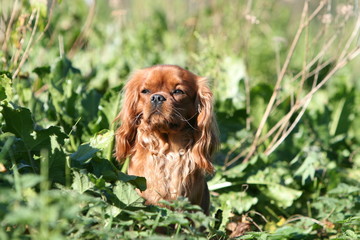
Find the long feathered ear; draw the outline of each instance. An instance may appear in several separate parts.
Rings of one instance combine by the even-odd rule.
[[[211,157],[217,148],[219,143],[218,138],[218,130],[217,125],[213,111],[213,100],[212,93],[209,87],[208,87],[206,78],[198,77],[198,89],[196,103],[198,109],[197,124],[197,130],[195,133],[195,143],[192,151],[197,165],[208,173],[213,173],[214,168],[211,162]]]
[[[139,114],[140,114],[137,110],[137,104],[139,99],[138,86],[141,73],[137,72],[130,79],[127,83],[124,88],[125,93],[123,99],[122,109],[119,114],[114,121],[120,121],[121,125],[117,130],[115,134],[116,145],[115,148],[115,155],[117,160],[121,162],[125,160],[129,156],[132,154],[132,150],[136,139],[137,123],[137,119]]]

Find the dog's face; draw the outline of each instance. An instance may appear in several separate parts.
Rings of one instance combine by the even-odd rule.
[[[205,78],[196,75],[186,70],[174,65],[158,65],[135,72],[126,85],[123,106],[121,111],[117,118],[121,123],[116,134],[116,157],[120,161],[136,152],[136,146],[137,136],[143,136],[139,133],[144,131],[156,137],[156,133],[167,134],[176,134],[176,138],[182,138],[184,132],[191,138],[191,142],[190,150],[199,167],[211,172],[213,167],[210,163],[210,157],[217,145],[217,130],[216,123],[213,116],[212,95]]]
[[[166,133],[179,131],[187,127],[191,127],[193,122],[192,120],[197,113],[196,105],[197,77],[193,74],[185,70],[175,67],[168,67],[160,66],[151,70],[152,71],[139,72],[137,77],[132,79],[132,81],[137,81],[137,89],[133,89],[139,93],[139,99],[137,103],[137,111],[141,120],[141,124],[146,124],[154,131],[158,131]]]

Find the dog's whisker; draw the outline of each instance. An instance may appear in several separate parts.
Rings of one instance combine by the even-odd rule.
[[[180,109],[181,110],[180,108],[174,108],[174,112],[180,115],[177,115],[182,118],[184,121],[188,121],[194,118],[198,113],[194,113],[190,118],[186,119],[178,110]]]
[[[136,115],[133,122],[131,124],[132,127],[136,125],[137,124],[138,124],[139,119],[142,117],[143,113],[140,113]]]
[[[175,108],[174,111],[175,115],[179,117],[181,121],[186,122],[193,130],[197,130],[196,129],[192,124],[191,126],[190,120],[194,118],[196,115],[196,113],[191,117],[188,119],[187,119],[183,116],[182,116],[180,112],[178,112]]]

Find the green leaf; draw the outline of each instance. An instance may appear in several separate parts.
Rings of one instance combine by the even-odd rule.
[[[82,118],[88,122],[96,118],[98,112],[101,95],[100,94],[97,90],[93,89],[84,94],[82,97],[81,103],[82,107],[80,109],[81,114]]]
[[[43,78],[47,75],[51,73],[51,69],[50,66],[43,66],[41,67],[35,67],[37,68],[33,69],[33,72],[37,74],[40,77],[38,78]]]
[[[119,180],[121,181],[130,183],[137,188],[143,192],[146,188],[146,179],[143,177],[134,176],[123,173],[116,168],[109,160],[100,158],[94,158],[91,160],[91,164],[94,170],[93,171],[95,175],[99,177],[103,177],[106,181],[115,181]]]
[[[0,77],[0,101],[7,100],[11,100],[12,98],[13,92],[12,94],[11,79],[5,74],[1,74]]]
[[[99,108],[100,110],[105,116],[108,122],[108,125],[111,126],[119,112],[119,108],[121,96],[119,88],[115,88],[110,91],[101,99]]]
[[[89,178],[88,176],[84,174],[80,174],[79,172],[75,171],[73,171],[73,176],[74,174],[73,181],[73,182],[71,186],[73,190],[80,192],[78,193],[83,193],[90,189],[92,189],[95,185]]]
[[[49,176],[49,180],[63,184],[65,184],[65,168],[66,156],[62,148],[64,141],[68,136],[61,131],[60,127],[52,126],[46,129],[35,130],[30,110],[26,108],[17,108],[13,109],[7,106],[3,106],[2,114],[5,120],[6,126],[5,124],[4,131],[13,133],[16,137],[20,138],[19,143],[24,144],[20,152],[26,152],[25,158],[28,162],[24,162],[22,157],[20,160],[20,166],[26,164],[32,167],[33,171],[37,171],[40,165],[46,159],[42,159],[41,162],[33,160],[39,156],[40,151],[45,150],[49,153],[48,158]]]
[[[7,132],[11,132],[11,133],[15,134],[16,137],[22,138],[26,146],[30,146],[33,142],[33,138],[31,134],[34,130],[34,123],[31,114],[30,110],[26,108],[16,108],[14,109],[7,106],[3,106],[2,113],[3,117],[5,121],[6,125],[4,130]]]
[[[114,131],[112,130],[103,130],[99,132],[94,136],[94,137],[90,139],[90,146],[94,148],[101,149],[101,150],[105,149],[110,145],[113,140],[114,136]]]
[[[50,137],[52,136],[56,136],[56,140],[59,144],[64,145],[64,141],[67,137],[67,135],[61,131],[61,128],[56,126],[50,126],[49,128],[45,129],[37,130],[32,133],[33,141],[27,145],[32,150],[38,150],[40,151],[42,149],[47,148],[51,145],[51,141]],[[54,149],[51,149],[52,152],[54,152]]]
[[[121,95],[120,93],[121,91],[121,87],[117,87],[117,88],[112,89],[105,94],[101,99],[100,101],[98,114],[96,118],[89,124],[89,128],[90,128],[92,132],[98,132],[102,130],[103,129],[109,129],[114,130],[115,125],[114,121],[119,112],[119,108]]]
[[[120,201],[128,207],[139,207],[143,206],[143,201],[144,201],[135,190],[134,186],[131,185],[131,184],[120,181],[117,181],[115,186],[113,190],[114,193],[119,200]]]
[[[294,201],[302,195],[302,191],[297,190],[283,185],[279,183],[281,179],[281,176],[276,175],[281,173],[286,170],[279,168],[274,169],[270,168],[266,168],[266,169],[262,171],[258,171],[256,175],[249,177],[246,183],[250,184],[254,184],[258,185],[259,190],[267,197],[274,201],[274,203],[280,207],[288,207],[292,205]]]
[[[226,77],[227,81],[218,81],[217,92],[218,93],[217,98],[220,102],[224,103],[228,100],[230,100],[233,106],[237,109],[245,108],[245,93],[244,88],[241,84],[247,76],[246,75],[245,65],[243,59],[238,59],[227,57],[224,61],[224,66],[226,66]]]
[[[141,177],[130,175],[125,174],[121,172],[118,172],[118,176],[119,180],[126,182],[128,182],[135,186],[137,188],[142,191],[146,190],[146,179],[143,177]]]
[[[55,86],[59,88],[60,86],[63,82],[66,77],[71,78],[75,76],[77,77],[81,77],[81,73],[79,69],[74,68],[71,61],[65,57],[61,58],[58,58],[52,66],[51,68],[51,72],[53,76],[52,83],[53,81],[54,86]]]
[[[252,208],[251,207],[258,203],[258,199],[259,198],[250,196],[245,192],[240,192],[230,191],[232,192],[222,193],[219,197],[219,199],[223,208],[230,208],[232,211],[235,210],[240,214],[248,211]]]
[[[333,195],[347,196],[356,193],[360,193],[360,187],[349,185],[344,183],[340,183],[337,187],[329,191],[328,194]]]
[[[8,181],[10,181],[10,183],[15,184],[15,181],[18,181],[22,189],[30,188],[34,187],[42,181],[44,181],[44,178],[41,176],[34,174],[22,174],[24,175],[20,175],[20,177],[16,180],[14,179],[16,178],[7,178]]]
[[[71,154],[70,155],[71,159],[81,164],[82,165],[88,163],[90,159],[94,156],[96,152],[100,151],[100,150],[89,145],[91,144],[88,143],[80,145],[77,151]]]
[[[356,240],[354,239],[358,239],[359,235],[358,235],[353,231],[349,229],[345,231],[345,233],[348,238]]]
[[[300,175],[302,178],[302,185],[306,185],[305,184],[306,179],[310,178],[312,181],[314,178],[316,170],[315,165],[318,161],[319,155],[321,155],[317,152],[313,151],[308,151],[307,154],[308,154],[301,166],[298,169],[294,174],[296,175]]]
[[[64,140],[63,135],[50,135],[50,142],[47,148],[50,149],[49,156],[49,180],[65,185],[66,181],[66,176],[65,178],[66,173],[67,163],[66,159],[67,155],[65,153],[63,149]]]
[[[275,201],[278,206],[285,208],[290,207],[296,199],[297,199],[302,195],[302,191],[297,190],[277,184],[271,183],[272,184],[267,184],[263,186],[259,186],[259,188],[262,192],[264,194],[271,199]]]
[[[92,166],[93,170],[94,168],[93,173],[98,177],[102,177],[107,181],[111,182],[115,181],[119,179],[118,175],[120,171],[108,160],[103,158],[99,158],[95,157],[96,158],[92,158],[90,162]]]

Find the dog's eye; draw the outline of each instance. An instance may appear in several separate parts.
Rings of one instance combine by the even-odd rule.
[[[150,90],[146,89],[144,89],[140,92],[143,94],[146,94],[150,93]]]
[[[174,89],[172,93],[175,94],[185,94],[184,91],[183,91],[179,89],[175,89],[175,91]]]

